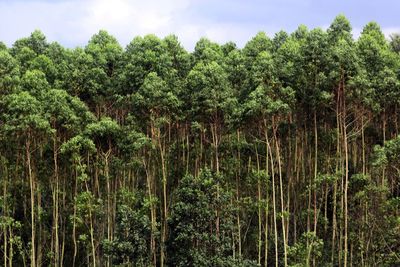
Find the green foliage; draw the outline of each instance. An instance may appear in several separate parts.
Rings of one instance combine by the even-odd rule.
[[[64,90],[56,89],[51,89],[43,96],[44,108],[49,115],[51,123],[57,127],[61,127],[72,132],[79,133],[87,123],[94,121],[94,117],[87,107],[85,103],[78,98],[70,95]]]
[[[148,208],[145,204],[145,198],[139,193],[133,193],[126,189],[121,189],[118,195],[115,235],[113,241],[105,240],[103,244],[106,256],[110,256],[114,264],[118,266],[141,266],[146,267],[150,265],[150,253],[148,244],[150,240],[150,236],[152,231],[151,221],[148,215]]]
[[[197,62],[201,62],[204,64],[215,62],[221,64],[223,59],[223,55],[222,48],[216,43],[211,42],[210,40],[205,38],[202,38],[196,43],[195,48],[193,54],[194,58],[194,62],[199,63]]]
[[[228,233],[232,230],[233,224],[233,220],[229,205],[229,194],[223,190],[219,183],[220,177],[206,169],[201,171],[200,175],[196,178],[190,175],[186,176],[180,180],[179,185],[174,194],[174,204],[171,208],[171,213],[168,223],[170,230],[170,236],[167,246],[167,250],[169,257],[169,265],[174,266],[244,266],[245,263],[236,262],[230,255],[231,248],[231,239]],[[220,232],[218,234],[215,229],[210,232],[214,227],[217,219],[215,210],[218,210],[220,218],[221,226]]]
[[[0,95],[3,95],[7,93],[11,93],[18,86],[19,82],[19,76],[20,76],[18,63],[17,62],[6,50],[0,50]]]
[[[16,41],[13,45],[12,49],[11,49],[13,54],[16,54],[26,47],[32,50],[36,55],[43,54],[48,46],[48,44],[45,35],[39,30],[34,30],[28,38],[23,38]]]
[[[119,124],[110,118],[108,117],[102,117],[99,121],[91,123],[87,125],[84,131],[84,135],[92,139],[101,150],[105,151],[111,148],[111,144],[116,141],[119,137],[121,132],[121,128]]]
[[[317,261],[322,257],[322,251],[324,243],[322,239],[318,238],[314,232],[307,232],[302,235],[299,241],[294,244],[294,245],[289,247],[288,255],[289,257],[289,266],[296,267],[303,267],[310,266],[311,262],[311,259],[315,259]]]
[[[28,92],[32,95],[38,98],[39,98],[44,94],[50,89],[50,85],[48,83],[46,79],[46,75],[42,72],[39,70],[28,70],[23,76],[21,80],[21,86],[23,90]]]
[[[126,93],[131,93],[138,89],[143,83],[146,76],[151,72],[157,73],[160,77],[164,77],[168,76],[168,73],[173,65],[173,54],[167,53],[167,44],[154,35],[147,35],[146,37],[135,37],[129,45],[128,45],[124,54],[124,58],[123,77],[127,84],[124,85]]]
[[[349,21],[348,20],[343,14],[339,14],[341,15],[336,16],[334,20],[331,24],[327,31],[329,38],[330,42],[335,43],[333,42],[337,42],[341,39],[345,39],[343,40],[349,41],[352,39],[351,34],[352,28]]]
[[[31,134],[35,131],[46,133],[52,132],[51,128],[40,103],[35,97],[26,92],[17,93],[8,95],[2,99],[1,104],[2,108],[4,111],[2,115],[2,120],[6,122],[6,123],[2,128],[3,131],[18,135],[23,134]]]
[[[86,152],[90,152],[94,153],[96,150],[93,141],[83,136],[79,135],[78,135],[65,142],[61,147],[61,153],[73,153],[82,154]]]
[[[186,51],[174,34],[159,39],[155,34],[134,38],[125,49],[107,31],[101,30],[82,48],[68,49],[57,43],[48,43],[44,34],[37,30],[8,48],[0,42],[0,259],[2,265],[30,266],[36,256],[36,265],[71,266],[282,266],[321,266],[353,265],[358,266],[397,266],[400,261],[400,178],[400,73],[399,38],[396,34],[388,41],[377,23],[368,23],[357,40],[353,40],[351,24],[343,15],[338,15],[328,29],[309,29],[301,24],[293,33],[279,32],[271,39],[261,31],[242,48],[231,42],[221,45],[205,38],[200,39],[192,52]]]
[[[154,72],[150,72],[146,77],[143,84],[137,92],[133,97],[133,105],[143,109],[143,115],[152,115],[156,117],[166,115],[175,114],[178,112],[180,105],[180,101],[176,95],[163,79],[162,79]]]
[[[190,95],[186,95],[185,101],[190,104],[192,116],[197,120],[202,121],[209,121],[209,117],[213,122],[219,118],[227,117],[235,102],[235,99],[228,85],[228,81],[226,73],[222,67],[217,62],[213,61],[210,63],[205,63],[201,62],[197,63],[189,73],[187,77],[187,84]],[[190,96],[190,100],[186,98]]]

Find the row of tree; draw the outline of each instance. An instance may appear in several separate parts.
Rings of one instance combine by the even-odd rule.
[[[340,14],[327,30],[299,27],[294,33],[278,32],[272,39],[260,32],[241,49],[232,42],[220,45],[202,37],[192,53],[186,52],[174,35],[160,39],[153,35],[137,37],[124,49],[105,30],[95,34],[84,48],[67,49],[56,43],[48,43],[41,31],[35,31],[29,37],[17,40],[10,49],[0,42],[0,255],[3,266],[314,266],[393,266],[400,263],[400,139],[399,135],[400,81],[400,37],[395,35],[388,42],[377,23],[368,23],[357,40],[352,39],[350,23]]]

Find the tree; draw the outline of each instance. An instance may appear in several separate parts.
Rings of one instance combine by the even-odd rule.
[[[277,138],[277,128],[284,114],[290,111],[290,105],[294,95],[293,90],[289,87],[283,87],[277,79],[275,65],[270,53],[264,51],[259,54],[252,68],[253,78],[258,85],[249,95],[245,105],[245,113],[248,117],[257,119],[263,130],[263,136],[266,146],[266,160],[270,159],[271,163],[273,210],[275,253],[275,265],[278,266],[278,236],[277,227],[276,196],[275,187],[276,183],[275,178],[275,171],[273,154],[274,152],[278,163],[278,168],[280,191],[281,214],[282,222],[282,231],[284,247],[284,260],[285,266],[287,265],[286,236],[284,213],[284,204],[282,172],[282,167],[280,157],[280,150]],[[270,124],[273,132],[273,141],[275,145],[275,152],[272,149],[268,132]]]
[[[343,234],[343,248],[343,264],[347,267],[348,261],[348,194],[349,172],[349,141],[348,137],[349,133],[348,128],[350,124],[349,119],[351,115],[348,114],[347,92],[346,91],[348,82],[354,74],[356,70],[357,60],[351,34],[351,27],[349,22],[342,14],[335,18],[328,31],[328,40],[330,40],[331,49],[330,47],[332,65],[329,77],[335,89],[336,107],[337,131],[337,153],[339,158],[338,162],[337,169],[342,175],[342,184],[343,198],[341,201],[341,206],[343,214]],[[339,244],[339,262],[341,259],[341,244]],[[334,244],[336,230],[333,233],[332,241]],[[334,209],[336,213],[336,205]]]
[[[30,262],[31,266],[37,266],[36,256],[38,257],[36,247],[37,243],[36,238],[36,228],[38,213],[39,211],[36,205],[37,181],[35,171],[33,168],[34,164],[32,162],[32,153],[36,148],[37,141],[49,135],[52,131],[46,117],[44,115],[41,103],[34,97],[27,92],[21,92],[19,93],[11,94],[3,98],[1,105],[4,112],[2,115],[2,121],[7,122],[3,125],[2,129],[5,133],[18,138],[23,142],[25,150],[27,174],[29,180],[30,192],[31,239],[30,244],[31,249]]]
[[[177,113],[180,107],[180,101],[171,87],[155,73],[151,72],[146,77],[142,85],[134,96],[133,105],[136,106],[139,112],[138,117],[143,117],[148,116],[146,128],[150,128],[149,137],[152,141],[154,145],[159,151],[161,166],[161,174],[163,197],[163,206],[162,210],[163,214],[163,226],[161,238],[162,242],[161,255],[163,255],[164,245],[167,236],[167,232],[168,204],[167,189],[168,171],[167,160],[168,154],[167,147],[171,130],[171,121],[177,117]],[[164,256],[161,256],[161,266],[164,261]]]

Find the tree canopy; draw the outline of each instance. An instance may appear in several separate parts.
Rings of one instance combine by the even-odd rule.
[[[297,266],[399,266],[400,261],[400,38],[398,33],[387,39],[377,22],[369,22],[357,40],[353,38],[351,24],[345,16],[339,14],[327,29],[310,29],[301,24],[293,33],[281,31],[271,37],[260,31],[241,48],[232,42],[220,44],[201,37],[192,52],[186,51],[175,34],[160,38],[154,35],[137,36],[124,48],[105,29],[92,36],[86,46],[72,49],[47,40],[44,34],[38,30],[8,47],[0,41],[0,257],[2,266]]]

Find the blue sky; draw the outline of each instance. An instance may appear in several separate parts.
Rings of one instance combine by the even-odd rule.
[[[295,30],[300,24],[304,24],[310,28],[318,27],[327,28],[337,14],[342,13],[348,17],[353,27],[353,33],[356,38],[365,24],[370,21],[378,22],[387,36],[391,33],[400,32],[400,20],[398,15],[400,8],[400,0],[255,0],[106,0],[0,0],[0,40],[10,46],[13,42],[19,38],[27,36],[35,29],[41,29],[50,41],[57,41],[66,46],[72,47],[85,45],[91,36],[103,28],[116,37],[123,46],[127,44],[137,35],[143,35],[153,33],[161,37],[172,33],[176,34],[187,49],[191,50],[199,38],[204,36],[221,43],[228,41],[234,41],[241,47],[253,36],[259,31],[264,31],[270,36],[282,29],[290,32]]]

